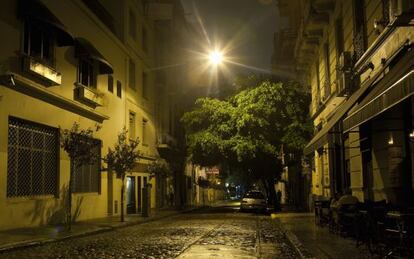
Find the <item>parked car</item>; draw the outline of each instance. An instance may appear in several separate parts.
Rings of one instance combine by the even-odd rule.
[[[255,210],[255,211],[266,212],[267,210],[267,203],[265,195],[262,192],[258,191],[248,191],[243,197],[240,204],[240,211]]]

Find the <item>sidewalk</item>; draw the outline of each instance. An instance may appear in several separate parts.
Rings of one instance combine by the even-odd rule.
[[[313,213],[295,213],[283,212],[281,213],[273,213],[271,218],[278,220],[286,231],[286,235],[298,251],[302,258],[333,258],[337,259],[362,258],[370,258],[368,251],[363,247],[357,248],[355,240],[342,237],[336,234],[330,233],[326,227],[315,226]]]
[[[34,246],[66,239],[104,232],[113,230],[113,229],[135,225],[177,215],[183,213],[196,209],[197,207],[182,209],[183,210],[170,209],[152,210],[152,213],[150,217],[143,217],[139,214],[131,215],[125,215],[125,222],[120,222],[120,216],[109,217],[90,220],[77,222],[72,225],[72,229],[70,232],[65,229],[64,225],[58,226],[45,226],[33,228],[14,229],[2,231],[0,231],[0,252],[25,247]]]

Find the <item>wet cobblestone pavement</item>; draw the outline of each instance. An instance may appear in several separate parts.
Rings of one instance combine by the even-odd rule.
[[[52,243],[40,246],[17,250],[4,253],[0,253],[0,258],[142,258],[174,258],[178,257],[185,258],[206,258],[219,256],[223,258],[298,258],[294,250],[284,235],[276,221],[272,221],[269,216],[265,216],[247,213],[241,213],[231,208],[212,208],[207,210],[197,211],[143,224],[128,227],[104,233]]]

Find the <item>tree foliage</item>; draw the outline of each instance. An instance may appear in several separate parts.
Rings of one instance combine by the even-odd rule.
[[[153,177],[158,176],[156,175],[163,177],[167,177],[172,175],[172,171],[168,163],[163,159],[156,159],[156,160],[150,163],[147,168],[150,173],[150,176]]]
[[[118,134],[118,138],[113,148],[108,148],[108,153],[103,159],[107,164],[108,170],[114,171],[116,173],[117,177],[121,179],[122,183],[121,190],[121,221],[124,221],[124,203],[125,181],[125,177],[128,172],[131,172],[138,162],[140,155],[138,148],[139,142],[138,138],[134,140],[128,140],[127,134],[127,130],[125,128]]]
[[[267,182],[268,188],[281,171],[281,161],[278,159],[282,144],[285,152],[300,152],[306,144],[312,132],[312,124],[308,114],[310,99],[309,93],[299,84],[294,82],[276,83],[269,80],[259,81],[256,85],[249,87],[242,85],[243,90],[225,100],[220,100],[212,98],[201,98],[196,101],[196,107],[183,115],[182,119],[186,132],[188,153],[191,161],[202,166],[212,166],[220,164],[226,164],[231,168],[237,168],[236,172],[242,172],[250,177]],[[256,81],[248,77],[246,84]]]
[[[106,156],[102,159],[107,163],[108,169],[114,171],[117,175],[118,178],[123,178],[127,172],[130,172],[135,166],[139,159],[140,155],[138,151],[139,139],[132,140],[132,139],[128,140],[127,134],[127,130],[124,128],[121,133],[118,134],[118,138],[113,148],[108,148],[108,152]]]
[[[70,158],[70,159],[75,161],[77,166],[93,163],[98,158],[93,152],[93,148],[95,147],[96,143],[93,136],[95,132],[99,131],[100,127],[98,126],[94,129],[90,128],[86,129],[81,129],[78,123],[74,122],[70,129],[60,129],[60,146],[63,148]]]
[[[81,129],[78,123],[74,122],[70,129],[60,129],[60,145],[69,156],[71,165],[70,170],[70,174],[67,199],[66,204],[66,223],[69,230],[71,229],[72,217],[72,199],[74,175],[79,169],[82,165],[91,164],[95,162],[99,158],[97,154],[93,151],[97,144],[96,140],[94,138],[93,134],[101,128],[97,124],[95,129],[90,128],[86,129]]]

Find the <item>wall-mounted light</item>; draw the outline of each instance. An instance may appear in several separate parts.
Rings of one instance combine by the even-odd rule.
[[[414,128],[409,134],[409,137],[412,141],[414,138]]]
[[[387,25],[387,23],[384,19],[378,20],[375,19],[374,22],[374,29],[377,34],[379,34],[384,30]]]
[[[394,143],[394,141],[392,133],[391,132],[388,140],[388,144],[390,145],[393,145]]]

